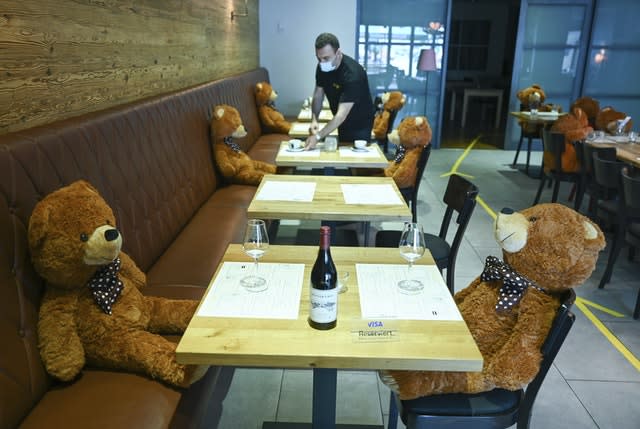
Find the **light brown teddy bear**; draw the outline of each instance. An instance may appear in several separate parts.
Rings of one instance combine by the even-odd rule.
[[[399,91],[393,91],[389,92],[386,92],[381,96],[382,106],[381,110],[374,116],[373,133],[376,140],[384,140],[388,131],[390,117],[393,111],[397,112],[402,109],[406,101],[406,96]]]
[[[538,372],[542,357],[540,350],[549,332],[560,302],[559,296],[566,290],[581,284],[592,274],[599,252],[605,245],[602,231],[586,217],[565,206],[558,204],[540,204],[518,212],[504,208],[496,219],[495,236],[503,251],[504,262],[488,256],[483,274],[455,295],[455,301],[477,344],[484,360],[482,372],[394,371],[381,371],[381,379],[404,399],[443,393],[476,393],[499,388],[518,390],[528,384]]]
[[[218,105],[213,108],[210,125],[215,161],[223,177],[230,182],[236,184],[259,185],[264,174],[275,174],[276,166],[260,161],[251,159],[232,138],[242,138],[247,134],[238,111],[230,105]]]
[[[595,121],[598,113],[600,109],[599,101],[587,96],[576,99],[570,108],[570,111],[573,111],[575,107],[579,107],[584,111],[588,118],[589,124],[592,128],[595,127]]]
[[[543,104],[546,98],[546,94],[539,84],[534,84],[529,87],[523,89],[517,92],[517,97],[521,104],[522,110],[528,111],[532,108],[536,108],[540,112],[547,112],[551,111],[553,106],[550,104]],[[518,122],[523,129],[525,133],[535,133],[540,131],[543,125],[520,120]]]
[[[626,118],[626,113],[618,111],[609,106],[599,111],[596,117],[595,124],[595,128],[598,130],[602,130],[610,134],[617,134],[618,121]],[[629,120],[624,127],[623,132],[627,133],[633,129],[633,121]]]
[[[577,172],[580,168],[573,142],[585,140],[588,134],[594,130],[589,125],[586,113],[580,108],[576,107],[569,113],[558,118],[551,128],[551,131],[563,134],[565,137],[565,150],[562,156],[562,169],[566,172]],[[554,168],[555,164],[555,159],[554,154],[546,151],[543,154],[545,169]]]
[[[259,116],[262,124],[268,132],[287,134],[290,132],[291,125],[275,107],[275,101],[277,98],[277,93],[268,82],[258,82],[255,87],[255,98],[258,109]]]
[[[85,365],[136,372],[175,386],[184,387],[200,378],[207,367],[184,366],[175,361],[176,344],[158,334],[181,334],[186,328],[198,303],[192,300],[174,300],[145,296],[138,290],[145,286],[146,278],[129,256],[121,252],[122,238],[116,226],[114,214],[95,188],[85,181],[77,181],[48,195],[36,205],[30,218],[28,229],[28,239],[32,262],[39,275],[46,280],[46,290],[40,306],[38,328],[40,354],[47,372],[54,377],[63,381],[70,381],[77,377]]]

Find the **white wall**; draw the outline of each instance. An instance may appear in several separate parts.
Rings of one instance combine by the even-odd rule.
[[[317,64],[314,45],[316,36],[323,32],[330,32],[338,37],[343,53],[355,58],[356,32],[356,0],[322,0],[318,1],[300,0],[259,0],[259,37],[260,65],[268,69],[272,85],[278,93],[276,107],[286,116],[295,116],[299,111],[303,99],[312,94],[315,84],[315,68]]]

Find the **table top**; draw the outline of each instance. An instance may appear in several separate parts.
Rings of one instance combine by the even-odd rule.
[[[281,175],[265,175],[262,180],[248,209],[249,218],[270,219],[291,219],[337,221],[379,221],[410,222],[412,218],[411,211],[402,196],[392,178],[388,177],[330,176]],[[342,185],[387,185],[398,198],[401,204],[347,204],[342,190]],[[316,183],[312,201],[279,201],[259,199],[265,184],[270,181],[281,182],[299,182]]]
[[[297,120],[303,122],[307,122],[311,121],[312,117],[312,112],[310,108],[302,108],[300,112],[297,117]],[[322,109],[318,117],[318,121],[330,121],[333,117],[333,113],[327,109]]]
[[[565,112],[554,113],[550,112],[540,112],[535,116],[531,116],[530,112],[526,111],[513,111],[509,113],[520,120],[525,121],[532,124],[549,124],[555,122],[559,117],[568,114]]]
[[[351,151],[352,144],[348,143],[341,143],[337,151],[329,152],[323,150],[324,146],[322,142],[317,145],[319,151],[317,155],[301,152],[292,152],[288,151],[287,142],[282,142],[278,153],[275,159],[276,166],[301,167],[322,168],[326,167],[341,168],[386,168],[389,164],[389,162],[381,150],[379,146],[375,143],[368,145],[369,154]]]
[[[331,253],[338,270],[351,272],[347,291],[339,296],[337,328],[326,331],[313,330],[307,324],[309,295],[308,287],[302,287],[298,319],[262,319],[210,317],[194,316],[181,339],[176,351],[177,361],[184,364],[201,364],[270,367],[310,368],[440,370],[459,371],[480,371],[483,363],[482,357],[464,321],[384,320],[384,329],[394,330],[397,335],[392,341],[362,341],[357,339],[359,332],[370,330],[369,321],[361,318],[360,306],[355,263],[404,264],[397,249],[332,246]],[[308,279],[317,254],[317,246],[279,246],[273,245],[260,261],[280,263],[305,263],[304,279]],[[248,261],[240,244],[230,244],[222,261]],[[428,251],[415,264],[435,265]]]
[[[300,122],[296,121],[291,123],[291,127],[289,132],[289,136],[299,138],[305,138],[309,136],[309,128],[310,122]],[[334,136],[338,136],[338,132],[336,128],[328,135]],[[326,122],[318,122],[319,129],[322,129],[326,124]]]
[[[615,147],[616,149],[617,158],[623,161],[631,164],[640,167],[640,143],[632,143],[628,141],[628,138],[615,137],[611,136],[607,136],[603,139],[599,139],[595,141],[586,141],[586,143],[592,145],[600,147]]]

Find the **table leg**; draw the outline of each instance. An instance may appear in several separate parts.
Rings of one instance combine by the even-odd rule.
[[[455,90],[451,90],[451,96],[450,105],[451,103],[450,110],[450,116],[449,120],[452,121],[455,119],[455,111],[457,94]]]
[[[501,93],[497,95],[497,106],[496,111],[495,128],[499,128],[500,124],[501,117],[502,99],[502,93]]]
[[[463,104],[462,117],[461,126],[464,127],[466,122],[466,116],[467,112],[469,95],[465,92],[463,98]]]

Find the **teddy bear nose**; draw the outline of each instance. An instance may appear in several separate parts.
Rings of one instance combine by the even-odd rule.
[[[112,241],[117,239],[119,235],[119,234],[117,229],[109,229],[104,232],[104,236],[107,241]]]
[[[514,213],[514,210],[510,208],[506,207],[503,207],[500,212],[501,214],[510,215]]]

